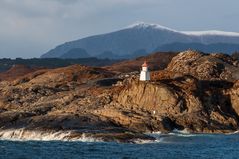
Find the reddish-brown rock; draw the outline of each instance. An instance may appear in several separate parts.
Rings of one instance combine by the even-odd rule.
[[[98,68],[75,65],[63,68],[53,69],[44,69],[33,72],[20,77],[13,81],[4,81],[0,82],[0,126],[2,130],[23,128],[27,130],[52,131],[77,131],[74,136],[80,135],[87,132],[88,135],[108,141],[114,141],[127,142],[137,139],[141,139],[154,140],[150,137],[143,134],[146,132],[159,131],[168,132],[174,129],[186,129],[195,133],[231,132],[238,129],[239,119],[239,107],[238,103],[239,91],[239,85],[235,78],[238,67],[235,61],[228,56],[219,54],[210,55],[191,51],[187,51],[176,55],[165,70],[151,72],[152,81],[143,82],[138,80],[138,74],[112,71],[108,68]],[[143,64],[140,62],[139,67]]]

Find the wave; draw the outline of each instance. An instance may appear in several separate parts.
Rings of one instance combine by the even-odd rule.
[[[170,133],[169,134],[169,135],[173,135],[177,136],[186,137],[198,136],[200,134],[195,134],[191,133],[186,129],[181,130],[175,129]]]
[[[157,132],[152,132],[151,134],[161,135],[163,133],[160,131],[155,131]]]
[[[220,135],[234,135],[239,134],[239,130],[231,133],[223,134],[217,134],[199,133],[192,133],[186,129],[182,130],[174,129],[173,131],[168,133],[156,132],[148,133],[147,135],[154,137],[156,140],[152,143],[168,143],[181,142],[185,142],[192,141],[193,138],[193,141],[201,140],[201,138],[196,138],[199,137],[204,137],[209,138],[207,137],[213,138],[217,137],[216,138],[220,137]]]
[[[147,135],[149,135],[155,137],[170,136],[181,136],[186,137],[195,136],[199,134],[193,134],[186,129],[181,130],[175,129],[173,131],[169,133],[165,133],[165,134],[159,131],[155,132],[153,132]]]
[[[138,144],[146,144],[157,143],[161,142],[161,139],[149,140],[141,139],[140,139],[133,140],[133,143]]]
[[[169,143],[173,142],[175,138],[180,137],[189,137],[200,136],[200,134],[194,134],[190,132],[186,129],[182,130],[175,129],[171,132],[167,133],[163,133],[159,131],[146,134],[153,137],[157,140],[154,141],[154,143],[160,143],[158,142],[165,143]]]
[[[239,134],[239,130],[229,133],[226,133],[226,135],[228,135]]]
[[[91,142],[102,142],[102,140],[87,136],[84,133],[80,135],[75,135],[73,136],[74,131],[37,131],[33,130],[17,129],[10,129],[8,130],[0,130],[0,140],[22,141],[72,141]]]
[[[191,133],[187,130],[189,129],[177,130],[179,129],[175,129],[171,132],[176,133],[185,134],[189,134]]]

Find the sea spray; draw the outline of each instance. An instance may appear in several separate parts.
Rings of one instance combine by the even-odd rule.
[[[239,130],[229,133],[226,133],[226,135],[228,135],[239,134]]]
[[[181,130],[175,129],[172,131],[174,133],[185,134],[189,134],[191,133],[187,130],[189,129],[184,128],[186,129]]]
[[[151,136],[155,138],[155,143],[171,143],[175,141],[173,140],[179,137],[184,137],[182,138],[187,137],[185,138],[189,137],[193,137],[198,135],[200,134],[193,134],[191,133],[186,129],[181,130],[175,129],[171,132],[167,133],[163,133],[159,131],[145,134]]]
[[[0,130],[0,140],[4,140],[23,141],[27,141],[31,140],[36,141],[72,141],[91,142],[100,142],[103,140],[98,139],[88,136],[84,133],[77,135],[72,136],[73,133],[74,135],[74,131],[46,131],[34,130],[16,129],[9,129],[7,130]]]

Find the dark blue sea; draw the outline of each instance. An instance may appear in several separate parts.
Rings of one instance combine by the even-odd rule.
[[[79,142],[49,141],[8,141],[4,140],[0,141],[0,158],[3,159],[82,159],[86,158],[101,159],[109,159],[113,158],[118,159],[152,159],[156,158],[161,159],[201,159],[199,158],[208,159],[239,159],[239,134],[225,135],[192,135],[172,134],[170,135],[160,135],[159,141],[154,143],[134,144],[111,143],[99,142]]]

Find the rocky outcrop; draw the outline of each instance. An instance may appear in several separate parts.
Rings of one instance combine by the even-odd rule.
[[[37,71],[31,74],[28,74],[12,82],[7,82],[5,81],[0,83],[0,92],[1,96],[0,101],[0,123],[1,131],[0,136],[4,136],[5,132],[18,132],[19,129],[24,129],[24,132],[27,132],[31,134],[57,134],[58,130],[63,134],[70,131],[74,133],[73,134],[66,136],[65,139],[81,139],[83,134],[87,137],[94,138],[98,140],[126,142],[134,142],[135,139],[149,140],[153,140],[153,138],[138,132],[130,130],[127,128],[117,124],[108,118],[100,114],[97,114],[97,110],[103,108],[112,101],[113,92],[117,91],[118,87],[112,87],[116,82],[122,80],[118,78],[114,78],[115,73],[99,68],[94,68],[78,65],[74,65],[69,67],[56,69]],[[25,139],[26,135],[22,137]]]
[[[207,54],[189,50],[188,51],[182,52],[175,56],[169,64],[167,68],[168,71],[170,71],[184,74],[185,75],[189,74],[194,76],[199,79],[204,80],[228,80],[233,81],[239,79],[239,71],[238,67],[239,65],[238,61],[229,56],[229,55],[213,53],[215,54]]]
[[[230,98],[225,94],[223,89],[228,90],[219,86],[231,85],[226,82],[218,84],[217,82],[212,82],[208,85],[190,76],[185,76],[171,80],[162,80],[158,82],[133,82],[129,87],[124,89],[120,94],[118,100],[123,106],[133,107],[136,109],[145,111],[150,114],[152,119],[156,119],[158,123],[161,123],[167,129],[163,129],[163,131],[169,131],[175,129],[186,129],[192,132],[228,132],[237,130],[238,126],[238,114],[234,108],[238,104],[230,104]],[[149,131],[162,131],[162,129],[158,130],[156,128]]]
[[[229,95],[230,100],[229,102],[232,106],[233,111],[235,111],[235,113],[239,115],[239,81],[236,81],[233,86],[227,93],[228,97]]]
[[[149,132],[159,131],[167,133],[175,129],[186,129],[191,132],[198,133],[225,133],[238,130],[239,118],[239,107],[238,103],[239,89],[239,85],[235,78],[233,71],[238,68],[236,61],[232,60],[229,56],[218,54],[209,55],[197,52],[189,51],[178,54],[173,59],[166,70],[151,72],[152,81],[143,82],[138,80],[138,74],[132,73],[118,73],[105,68],[98,68],[75,65],[63,68],[53,69],[45,69],[39,70],[21,77],[13,81],[4,81],[0,82],[0,136],[10,136],[4,133],[9,131],[12,135],[16,131],[23,130],[29,133],[39,133],[45,135],[69,132],[72,132],[65,137],[67,139],[81,139],[83,134],[87,137],[92,137],[98,140],[126,142],[133,142],[137,140],[154,140],[154,138],[144,134]],[[203,67],[207,62],[209,67]]]
[[[11,81],[25,75],[29,73],[32,73],[38,70],[42,69],[44,68],[38,67],[30,67],[23,65],[13,65],[10,69],[5,72],[0,73],[0,81]]]
[[[110,66],[104,67],[107,69],[111,71],[116,71],[122,73],[127,73],[137,71],[139,71],[141,66],[144,61],[147,61],[150,67],[150,70],[153,71],[157,70],[161,70],[165,69],[172,59],[172,58],[178,54],[177,52],[156,52],[154,53],[144,57],[139,57],[135,59],[131,60],[128,60],[116,63]]]

